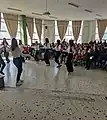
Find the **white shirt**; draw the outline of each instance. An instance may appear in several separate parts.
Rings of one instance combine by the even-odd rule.
[[[56,51],[61,51],[61,45],[57,46],[55,48]]]
[[[19,45],[19,47],[21,51],[22,53],[24,49],[23,47],[25,46],[23,44],[21,45]]]
[[[47,46],[45,43],[44,48],[46,49],[50,49],[50,44],[48,42]]]
[[[39,45],[35,45],[34,48],[35,50],[39,50]]]
[[[73,53],[74,52],[74,48],[73,47],[71,48],[69,45],[67,51],[68,53]],[[70,50],[72,49],[72,52]]]

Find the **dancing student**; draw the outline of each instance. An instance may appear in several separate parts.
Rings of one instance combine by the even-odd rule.
[[[59,58],[61,54],[61,47],[60,40],[57,40],[57,43],[55,49],[55,61],[57,64],[58,65],[57,68],[61,67],[61,65],[59,59]]]
[[[66,67],[69,74],[70,74],[74,71],[73,66],[73,44],[74,46],[73,40],[70,40],[69,42],[69,46],[67,52],[68,50],[68,54],[66,63]]]
[[[3,71],[6,65],[1,55],[3,51],[4,47],[4,45],[1,45],[0,48],[0,72],[3,76],[4,75]]]
[[[44,59],[47,66],[50,66],[49,55],[49,51],[50,47],[49,40],[48,38],[45,38],[44,49],[45,47]]]
[[[35,43],[34,50],[35,48],[35,54],[34,58],[38,63],[39,59],[39,44],[37,40]]]
[[[14,38],[13,37],[11,44],[11,49],[13,58],[13,62],[15,66],[16,66],[18,70],[16,82],[16,86],[20,86],[22,83],[22,81],[20,79],[23,69],[22,71],[22,62],[21,55],[21,51],[19,47],[16,39]]]
[[[4,57],[6,58],[7,63],[9,63],[10,62],[9,57],[9,48],[10,50],[7,40],[6,42],[6,38],[3,38],[3,43],[2,44],[4,47],[4,51],[3,49],[4,53]]]
[[[86,53],[86,66],[85,67],[88,71],[90,69],[91,63],[91,58],[90,60],[91,56],[91,49],[88,45]]]
[[[65,64],[66,55],[67,57],[67,51],[66,53],[67,47],[68,47],[66,41],[65,40],[65,38],[61,44],[61,53],[62,51],[61,58],[61,65],[64,61]]]

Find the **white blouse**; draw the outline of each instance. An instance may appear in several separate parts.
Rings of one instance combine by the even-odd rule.
[[[39,50],[39,45],[35,45],[34,48],[35,50]]]
[[[56,51],[61,51],[61,45],[57,46],[55,48]]]
[[[50,44],[48,42],[47,46],[45,43],[44,48],[46,49],[50,49]]]

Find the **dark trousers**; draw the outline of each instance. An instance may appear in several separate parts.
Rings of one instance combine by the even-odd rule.
[[[0,72],[4,72],[3,71],[6,65],[4,61],[1,56],[0,54],[0,68],[1,66]]]
[[[69,72],[73,72],[74,71],[73,66],[73,59],[72,61],[73,57],[72,53],[68,53],[66,64],[67,71]]]
[[[63,52],[61,58],[61,65],[64,61],[65,64],[65,61],[67,54],[66,52]]]
[[[61,51],[56,51],[55,54],[55,62],[59,65],[60,65],[59,58],[61,53],[59,52]]]
[[[22,61],[20,57],[15,58],[13,59],[13,63],[14,63],[18,70],[17,77],[17,84],[20,80],[20,79],[22,72]]]
[[[9,57],[9,52],[4,52],[4,56],[5,56],[7,62],[9,63],[10,62]]]
[[[34,51],[36,52],[35,55],[35,57],[34,57],[36,61],[39,61],[39,50]]]
[[[86,69],[89,70],[91,66],[91,62],[90,58],[87,58],[86,61]]]
[[[46,50],[44,56],[45,63],[48,65],[50,65],[49,56],[49,52],[50,51]]]

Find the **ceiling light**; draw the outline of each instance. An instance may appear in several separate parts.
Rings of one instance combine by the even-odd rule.
[[[43,15],[41,14],[32,12],[33,15]]]
[[[22,10],[14,8],[8,8],[8,10],[19,11],[17,12],[22,12]]]
[[[84,11],[89,13],[93,13],[91,12],[93,11],[86,9]]]
[[[70,5],[74,7],[79,8],[79,5],[77,5],[71,2],[69,2],[68,5]]]
[[[48,15],[48,16],[52,14],[49,12],[44,12],[43,15]]]
[[[97,15],[96,16],[101,17],[103,16],[99,14],[95,14]]]

